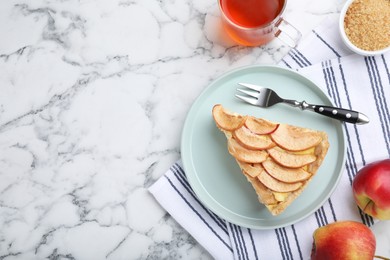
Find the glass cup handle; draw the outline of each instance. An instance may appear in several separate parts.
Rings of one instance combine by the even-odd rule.
[[[301,32],[292,25],[282,18],[281,18],[276,22],[275,27],[278,29],[275,33],[275,37],[279,38],[281,40],[285,43],[292,48],[295,48],[300,40],[302,36]]]

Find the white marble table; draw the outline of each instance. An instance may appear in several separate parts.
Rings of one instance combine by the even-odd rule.
[[[157,204],[147,190],[180,156],[180,134],[187,111],[200,92],[216,77],[227,70],[244,65],[277,63],[289,49],[277,39],[262,48],[247,48],[237,46],[229,40],[221,29],[218,9],[215,0],[176,0],[62,1],[46,1],[2,0],[0,6],[0,259],[158,259],[162,258],[209,259],[208,253]],[[327,16],[337,15],[344,1],[289,0],[284,16],[305,35]],[[382,222],[373,228],[377,235],[379,254],[390,256],[389,222]]]

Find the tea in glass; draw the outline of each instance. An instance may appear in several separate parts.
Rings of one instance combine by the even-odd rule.
[[[281,30],[278,25],[290,26],[294,28],[293,36],[286,35],[292,40],[294,46],[300,37],[300,32],[280,17],[286,5],[286,0],[218,0],[222,16],[223,24],[227,32],[233,40],[242,45],[251,46],[257,46],[265,44],[281,34]]]

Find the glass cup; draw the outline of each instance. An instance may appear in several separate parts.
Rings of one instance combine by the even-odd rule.
[[[276,37],[278,38],[291,47],[295,47],[301,38],[301,33],[293,26],[285,20],[282,17],[287,1],[288,0],[218,0],[221,12],[222,22],[225,29],[232,39],[240,45],[251,46],[260,46],[268,43]]]

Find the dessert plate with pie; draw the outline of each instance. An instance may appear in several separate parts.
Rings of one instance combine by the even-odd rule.
[[[234,97],[238,82],[245,82],[269,87],[281,94],[298,100],[303,99],[309,102],[333,106],[332,102],[322,90],[306,77],[294,71],[275,66],[249,66],[230,71],[212,82],[195,101],[187,116],[182,133],[181,153],[183,165],[190,185],[203,204],[220,217],[240,226],[259,229],[268,229],[286,226],[298,222],[314,212],[327,200],[337,185],[344,168],[346,150],[343,125],[339,121],[309,113],[304,113],[286,106],[276,106],[264,109],[249,105]]]

